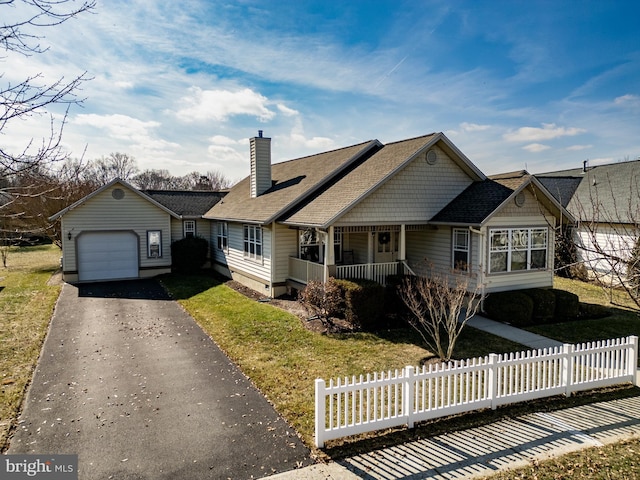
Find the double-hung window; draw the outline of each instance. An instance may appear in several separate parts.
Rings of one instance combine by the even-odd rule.
[[[262,230],[260,226],[254,225],[244,225],[244,257],[253,260],[258,261],[262,261]]]
[[[547,248],[548,228],[507,228],[490,230],[490,273],[509,272],[543,269],[547,268]]]
[[[183,223],[183,233],[185,238],[190,237],[194,237],[196,234],[196,221],[194,220],[185,220]]]
[[[452,266],[454,270],[463,271],[469,271],[470,233],[468,229],[453,229],[453,264]]]
[[[217,249],[227,251],[228,249],[228,226],[227,222],[217,222],[217,231],[216,235],[217,239]]]

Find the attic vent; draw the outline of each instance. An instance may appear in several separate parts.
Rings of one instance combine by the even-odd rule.
[[[522,192],[521,192],[517,194],[515,198],[515,202],[516,206],[521,207],[524,205],[526,197],[524,193]]]
[[[432,149],[427,152],[426,157],[426,162],[430,165],[434,165],[437,161],[438,157],[436,151]]]
[[[115,188],[112,192],[112,197],[117,200],[120,200],[124,198],[125,194],[123,189],[119,188]]]

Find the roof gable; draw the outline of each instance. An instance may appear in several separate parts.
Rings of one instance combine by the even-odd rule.
[[[521,192],[527,188],[534,192],[536,199],[557,217],[563,217],[570,221],[574,220],[570,214],[544,186],[533,176],[525,170],[492,176],[481,182],[476,182],[470,186],[455,199],[431,219],[431,223],[472,225],[479,226],[485,223]]]
[[[49,218],[50,221],[56,220],[71,211],[79,207],[98,195],[117,184],[118,184],[169,214],[175,218],[180,218],[177,214],[152,198],[151,198],[125,181],[118,178],[113,179],[113,180],[92,192]]]
[[[434,133],[428,135],[391,143],[385,145],[378,151],[316,197],[281,221],[286,224],[315,226],[326,227],[343,217],[385,185],[408,165],[419,157],[424,158],[424,153],[437,144],[464,173],[465,179],[468,174],[474,180],[484,177],[482,173],[448,141],[442,133]],[[429,219],[425,216],[421,220],[425,222]]]

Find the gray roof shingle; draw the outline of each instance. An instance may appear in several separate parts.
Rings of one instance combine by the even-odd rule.
[[[431,223],[481,225],[484,220],[488,217],[513,193],[512,189],[492,179],[485,179],[487,180],[475,182],[468,187],[431,219]]]
[[[567,205],[567,209],[579,220],[588,221],[631,223],[637,222],[640,218],[640,160],[588,167],[585,172],[582,168],[539,174],[535,177],[546,186],[550,186],[549,191],[562,203]]]
[[[348,147],[281,163],[276,163],[271,166],[273,185],[270,189],[255,198],[250,197],[250,177],[246,177],[232,188],[224,199],[206,213],[205,218],[265,223],[273,221],[314,193],[341,172],[348,168],[372,151],[380,147],[380,142],[373,140]]]
[[[205,191],[183,191],[161,190],[145,190],[142,192],[181,217],[190,217],[199,218],[208,211],[224,197],[225,192]]]

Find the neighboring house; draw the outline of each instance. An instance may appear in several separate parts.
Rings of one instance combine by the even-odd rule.
[[[201,220],[202,214],[211,208],[224,194],[216,192],[191,192],[157,191],[141,192],[121,179],[116,179],[52,216],[51,220],[60,219],[62,236],[62,267],[64,280],[70,282],[98,281],[149,277],[171,271],[171,243],[191,234],[210,238],[210,222]]]
[[[204,218],[213,221],[213,263],[216,270],[268,296],[277,296],[292,288],[301,288],[310,280],[325,280],[330,276],[341,278],[368,278],[384,283],[388,275],[408,272],[423,273],[427,264],[468,277],[472,288],[477,286],[483,293],[523,288],[553,286],[554,230],[562,222],[572,222],[572,217],[535,177],[523,172],[488,178],[441,132],[387,144],[374,140],[344,148],[271,165],[271,141],[260,133],[250,140],[251,174],[232,188],[225,197],[205,214]]]
[[[603,278],[623,280],[626,274],[626,263],[637,244],[640,236],[640,160],[631,161],[588,167],[586,161],[581,168],[537,174],[539,180],[571,213],[577,221],[573,236],[577,249],[578,261],[583,263],[590,274]]]

